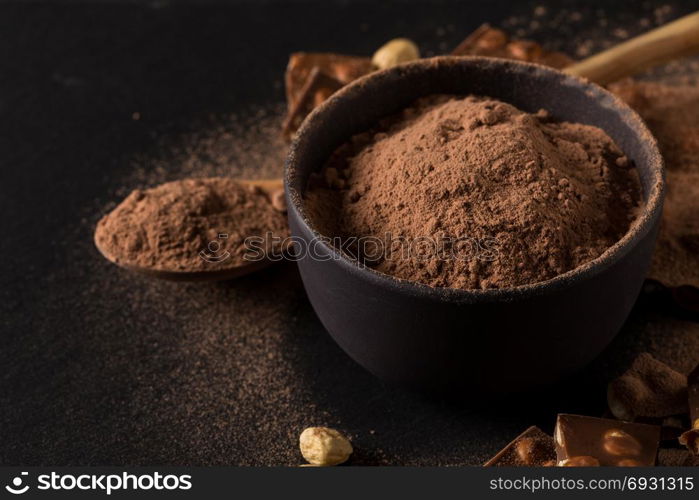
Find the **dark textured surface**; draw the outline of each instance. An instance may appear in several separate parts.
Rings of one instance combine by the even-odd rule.
[[[551,431],[556,411],[602,413],[604,396],[595,371],[577,378],[564,390],[548,391],[531,400],[495,405],[464,394],[455,402],[445,402],[382,385],[348,359],[329,339],[310,308],[292,263],[235,282],[212,285],[162,283],[131,276],[103,262],[90,242],[97,213],[132,172],[131,157],[150,149],[159,136],[189,131],[204,116],[244,110],[249,106],[282,100],[281,77],[288,53],[298,49],[369,53],[387,38],[410,35],[431,52],[452,46],[483,21],[498,22],[511,14],[531,15],[533,4],[492,0],[487,2],[370,4],[316,2],[299,9],[289,5],[254,3],[194,6],[155,1],[144,4],[51,5],[10,3],[0,5],[0,25],[5,41],[0,48],[0,152],[0,212],[2,216],[0,291],[0,429],[0,461],[4,464],[296,464],[300,459],[294,442],[304,425],[327,424],[348,431],[357,448],[354,463],[426,464],[478,464],[532,423]],[[638,18],[638,2],[618,3],[621,12],[610,13],[610,27]],[[567,29],[537,31],[539,40],[566,38]],[[587,13],[609,2],[579,2]],[[632,351],[622,340],[615,349],[627,355]],[[672,15],[691,9],[689,0]],[[134,111],[143,113],[140,121],[131,120]]]

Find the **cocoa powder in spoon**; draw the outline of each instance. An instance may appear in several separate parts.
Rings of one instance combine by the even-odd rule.
[[[94,239],[101,250],[117,264],[163,271],[201,271],[235,267],[246,263],[246,255],[251,249],[246,243],[246,238],[257,237],[256,247],[267,250],[280,249],[281,241],[289,235],[285,216],[273,206],[266,193],[256,188],[244,186],[229,178],[203,178],[169,182],[150,189],[135,190],[112,211],[98,222]]]

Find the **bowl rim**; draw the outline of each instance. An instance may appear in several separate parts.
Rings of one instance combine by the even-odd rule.
[[[399,293],[421,298],[452,302],[493,302],[518,299],[559,291],[594,277],[620,261],[649,234],[660,217],[666,188],[664,163],[657,141],[639,114],[614,94],[593,82],[543,65],[506,59],[478,56],[439,56],[423,59],[368,74],[343,87],[310,113],[298,130],[290,146],[285,164],[284,181],[289,217],[295,216],[304,232],[320,240],[321,249],[333,256],[333,261],[354,275],[375,285]],[[605,102],[607,107],[613,107],[624,123],[638,135],[644,145],[648,158],[647,168],[650,175],[651,188],[640,213],[623,236],[596,258],[568,271],[547,280],[511,287],[487,289],[464,289],[432,286],[421,282],[400,278],[378,271],[346,256],[343,252],[327,242],[315,228],[305,212],[303,193],[292,187],[298,174],[296,165],[301,161],[298,152],[300,145],[337,106],[345,100],[353,98],[360,87],[369,88],[373,91],[384,82],[389,82],[396,74],[406,74],[414,78],[420,69],[437,69],[455,64],[469,64],[485,66],[500,66],[505,71],[512,71],[527,75],[547,73],[550,78],[559,80],[560,85],[576,86],[584,89],[591,99]]]

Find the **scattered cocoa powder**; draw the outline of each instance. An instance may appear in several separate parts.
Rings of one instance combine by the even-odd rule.
[[[518,436],[493,457],[484,464],[484,466],[553,466],[556,462],[555,440],[536,426],[532,426]]]
[[[666,449],[661,449],[658,451],[657,464],[659,466],[673,467],[690,466],[699,466],[699,457],[691,455],[689,451],[685,449],[670,448]]]
[[[244,263],[244,257],[248,249],[245,244],[245,238],[255,236],[264,238],[266,248],[274,243],[271,236],[286,237],[288,232],[284,215],[274,208],[268,196],[258,188],[243,186],[230,178],[204,178],[169,182],[150,189],[133,191],[122,203],[98,222],[95,234],[95,241],[102,252],[118,264],[167,271],[194,271],[236,267]],[[203,250],[210,258],[200,257]]]
[[[225,177],[252,179],[281,178],[288,145],[279,133],[283,120],[285,107],[279,103],[265,107],[253,106],[243,112],[218,115],[210,115],[189,124],[190,130],[179,133],[160,134],[154,141],[151,147],[130,159],[131,171],[122,181],[123,185],[115,190],[114,196],[125,198],[133,189],[153,186],[166,182],[189,178]]]
[[[657,83],[629,81],[613,85],[612,90],[629,103],[642,116],[657,139],[666,163],[667,189],[661,228],[649,276],[669,286],[691,285],[699,286],[699,202],[699,88],[695,86],[670,86]]]
[[[637,342],[646,341],[649,349],[657,359],[662,361],[681,373],[688,374],[693,367],[699,363],[699,323],[675,318],[650,315],[643,335],[637,335]]]
[[[688,408],[687,397],[687,377],[658,360],[648,353],[642,353],[634,361],[630,368],[623,374],[608,385],[608,405],[614,416],[622,420],[632,421],[637,417],[663,417],[686,413]]]
[[[367,257],[359,247],[354,255],[378,271],[438,287],[477,289],[509,287],[547,280],[598,257],[625,234],[635,217],[641,199],[637,173],[623,153],[601,129],[581,124],[554,122],[544,110],[533,116],[508,104],[484,97],[439,96],[425,97],[372,131],[357,136],[336,151],[321,174],[311,179],[306,195],[309,216],[320,232],[328,236],[380,238],[383,242],[382,253]]]

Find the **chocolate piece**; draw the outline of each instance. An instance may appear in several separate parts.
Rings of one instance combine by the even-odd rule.
[[[288,113],[283,125],[283,134],[288,137],[299,127],[303,120],[310,112],[314,108],[343,86],[343,84],[337,80],[322,73],[320,69],[316,66],[308,76],[307,81],[293,107],[289,109]]]
[[[679,442],[687,447],[690,452],[695,456],[699,456],[699,365],[688,375],[688,394],[690,421],[691,429],[683,433],[679,438]]]
[[[519,40],[508,43],[506,47],[508,54],[514,59],[526,61],[531,61],[540,60],[543,54],[543,49],[538,43],[528,40]]]
[[[329,53],[312,53],[298,52],[291,54],[286,70],[285,81],[288,116],[287,121],[294,132],[293,125],[298,126],[308,112],[339,88],[373,70],[372,62],[369,58]],[[299,100],[308,99],[309,87],[315,86],[314,99],[306,103],[311,105],[310,109],[299,106]],[[312,82],[311,78],[314,71],[319,72],[330,80]],[[331,82],[339,82],[339,86],[334,84],[327,84]],[[293,114],[297,115],[292,119]]]
[[[585,460],[581,457],[591,457],[598,460],[601,466],[650,466],[654,465],[660,437],[660,426],[624,422],[608,419],[566,414],[559,414],[554,435],[556,448],[557,460],[560,465],[567,464],[577,461],[587,464],[590,460]]]
[[[484,466],[550,466],[555,465],[556,454],[553,438],[535,426],[531,426],[507,445],[499,452],[484,464]]]
[[[657,360],[647,353],[642,353],[634,361],[631,367],[623,374],[608,385],[607,398],[609,408],[616,418],[623,420],[633,420],[639,417],[662,417],[685,413],[687,408],[687,378],[667,365]]]
[[[539,44],[530,40],[510,40],[506,33],[502,30],[494,28],[487,24],[483,24],[463,40],[450,54],[458,56],[475,55],[512,59],[543,64],[560,69],[572,64],[574,60],[562,52],[555,52],[547,51]]]
[[[508,41],[508,37],[505,32],[499,29],[492,27],[486,23],[480,26],[463,40],[451,53],[451,55],[459,56],[468,55],[491,55],[502,52]]]

